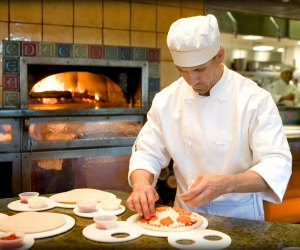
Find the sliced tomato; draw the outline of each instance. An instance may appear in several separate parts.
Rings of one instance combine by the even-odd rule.
[[[185,209],[178,207],[173,207],[174,210],[179,213],[185,211]]]
[[[0,238],[2,240],[13,240],[21,238],[19,237],[14,233],[11,233],[10,235],[3,237]]]
[[[142,220],[145,222],[154,221],[158,219],[158,218],[155,214],[154,216],[148,219],[146,219],[143,215]]]
[[[156,207],[156,211],[158,212],[162,212],[167,210],[169,207],[170,206],[164,206],[160,207]]]
[[[192,211],[186,210],[182,211],[181,210],[180,215],[191,215],[192,213]]]
[[[181,215],[191,215],[192,213],[193,212],[182,208],[177,207],[173,207],[175,208],[173,209]]]
[[[178,215],[177,221],[186,225],[187,226],[193,224],[191,222],[191,218],[189,216],[181,215],[179,217]]]
[[[160,224],[162,224],[164,226],[168,226],[174,223],[174,222],[169,216],[165,218],[160,220]]]

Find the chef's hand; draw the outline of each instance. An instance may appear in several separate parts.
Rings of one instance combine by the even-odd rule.
[[[131,178],[133,182],[133,190],[126,202],[127,207],[132,211],[136,211],[139,215],[140,216],[144,216],[147,220],[155,215],[155,203],[159,198],[159,196],[157,192],[153,186],[151,185],[152,181],[151,182],[152,176],[150,179],[148,173],[146,173],[141,170],[137,170],[132,173],[132,174]]]
[[[226,193],[226,186],[225,184],[226,178],[225,176],[217,175],[200,175],[196,177],[196,178],[188,191],[183,193],[179,195],[179,198],[184,202],[190,206],[195,207],[201,206],[206,204],[223,194]]]
[[[282,96],[279,101],[280,102],[287,100],[288,101],[293,101],[295,97],[296,96],[292,93],[289,93],[289,94]]]
[[[263,192],[273,192],[269,185],[265,181],[257,172],[251,170],[243,173],[232,174],[226,175],[198,175],[192,184],[191,188],[187,191],[178,196],[179,198],[187,204],[193,207],[196,207],[204,205],[215,199],[221,195],[229,193],[240,193]]]

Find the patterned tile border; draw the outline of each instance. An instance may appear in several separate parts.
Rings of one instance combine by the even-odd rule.
[[[149,88],[149,101],[151,102],[154,95],[159,91],[160,81],[160,49],[156,48],[143,48],[135,47],[113,46],[74,44],[49,43],[25,41],[13,41],[3,40],[3,64],[2,62],[3,72],[2,78],[3,86],[3,108],[17,109],[20,108],[20,56],[62,58],[81,58],[115,60],[149,61],[149,73],[148,78]]]

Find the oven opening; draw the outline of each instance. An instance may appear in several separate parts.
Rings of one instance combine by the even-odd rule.
[[[74,108],[132,108],[141,107],[142,103],[141,85],[142,83],[142,68],[134,67],[87,66],[67,65],[28,65],[28,103],[29,109],[34,109],[45,108],[49,109]]]

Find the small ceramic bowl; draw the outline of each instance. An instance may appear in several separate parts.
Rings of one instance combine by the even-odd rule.
[[[28,203],[28,199],[30,198],[39,196],[39,193],[37,192],[22,192],[24,193],[20,193],[19,195],[21,203]]]
[[[96,209],[97,201],[93,200],[82,200],[77,202],[77,205],[79,212],[84,213],[94,212]]]
[[[101,204],[102,208],[106,210],[115,210],[119,208],[122,200],[117,198],[109,198],[107,199],[102,201]]]
[[[0,233],[0,249],[12,249],[19,248],[22,246],[23,246],[24,237],[24,233],[20,232],[8,232],[4,233]]]
[[[93,219],[96,225],[96,228],[100,229],[104,229],[105,230],[113,228],[117,226],[116,220],[117,222],[117,216],[113,215],[97,215],[99,216],[95,216]]]

